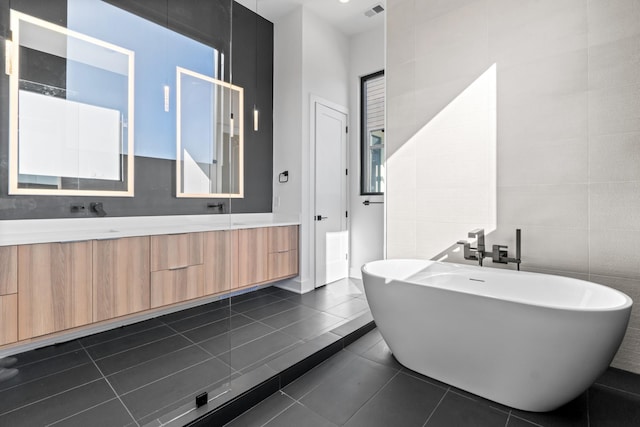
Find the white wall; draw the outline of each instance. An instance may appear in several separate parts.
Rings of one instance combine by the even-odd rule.
[[[312,234],[314,230],[312,186],[310,122],[309,117],[309,102],[312,95],[342,106],[348,107],[348,77],[349,61],[348,40],[343,34],[301,6],[290,14],[274,23],[274,208],[274,214],[298,214],[300,218],[300,274],[298,278],[278,285],[302,293],[314,289],[313,255]],[[277,181],[277,173],[289,169],[289,183],[280,185]]]
[[[640,172],[640,75],[638,71],[640,28],[639,0],[472,0],[445,2],[426,2],[411,0],[389,0],[387,4],[387,161],[414,147],[417,155],[452,136],[465,134],[467,123],[458,120],[451,133],[421,137],[421,129],[432,127],[460,94],[467,95],[469,87],[495,63],[496,105],[496,196],[497,228],[488,237],[486,244],[508,244],[513,254],[514,228],[522,228],[522,269],[576,277],[618,288],[637,300],[640,296]],[[413,173],[407,168],[388,166],[387,219],[388,256],[432,257],[437,250],[447,252],[450,260],[461,260],[460,255],[449,250],[456,240],[467,237],[455,226],[482,218],[483,208],[471,197],[458,197],[451,187],[452,179],[462,178],[469,167],[460,156],[439,157],[440,150],[413,160]],[[612,365],[640,373],[640,317],[636,303],[623,344]],[[485,107],[463,118],[486,118],[492,115],[490,101]],[[435,241],[445,227],[452,231],[447,241]],[[415,191],[400,193],[409,186],[431,190],[419,194]],[[419,242],[437,243],[435,249],[421,250]]]
[[[302,96],[302,28],[302,9],[299,8],[283,18],[274,27],[274,104],[273,113],[274,117],[273,170],[273,212],[281,214],[293,214],[297,215],[301,212],[302,172],[303,168],[301,163],[302,149],[301,139],[302,133],[302,112],[300,106],[300,100]],[[286,170],[290,173],[288,183],[284,184],[278,182],[278,174]]]
[[[360,136],[361,132],[360,121],[360,77],[385,69],[385,63],[385,37],[384,26],[379,28],[353,36],[349,39],[349,103],[350,117],[349,132],[350,208],[350,277],[361,277],[360,267],[366,262],[384,258],[384,204],[362,205],[363,200],[383,202],[384,196],[360,196]]]

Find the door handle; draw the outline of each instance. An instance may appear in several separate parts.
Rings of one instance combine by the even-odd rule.
[[[321,221],[328,218],[328,217],[320,215],[317,215],[315,218],[316,221]]]

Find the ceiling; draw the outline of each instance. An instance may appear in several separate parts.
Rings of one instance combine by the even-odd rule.
[[[310,11],[323,19],[346,35],[349,36],[370,30],[378,26],[384,25],[385,12],[367,18],[364,12],[379,4],[386,9],[386,0],[351,0],[347,3],[341,3],[337,0],[235,0],[239,3],[253,11],[257,8],[258,14],[275,23],[282,17],[293,11],[297,7],[302,5]]]

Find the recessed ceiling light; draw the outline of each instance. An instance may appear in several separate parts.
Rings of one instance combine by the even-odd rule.
[[[351,0],[339,0],[340,3],[347,3]]]

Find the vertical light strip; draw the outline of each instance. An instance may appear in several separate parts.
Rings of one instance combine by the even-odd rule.
[[[253,109],[254,128],[253,130],[257,132],[259,128],[258,118],[259,114],[257,107],[257,101],[258,79],[258,0],[256,0],[255,9],[255,76],[254,99],[254,111]]]
[[[254,131],[258,131],[259,129],[259,113],[258,109],[254,106],[253,116],[254,124]]]
[[[170,102],[170,89],[169,85],[165,85],[163,86],[164,96],[164,110],[165,112],[169,112]]]

